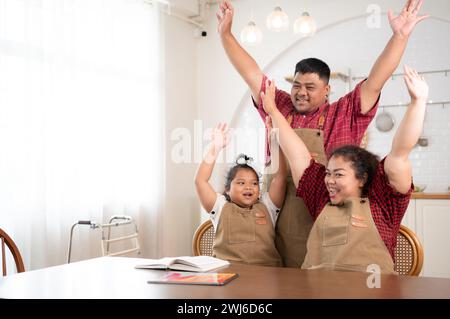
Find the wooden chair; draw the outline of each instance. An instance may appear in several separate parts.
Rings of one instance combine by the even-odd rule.
[[[5,276],[7,275],[6,262],[6,253],[5,244],[9,249],[14,259],[16,267],[18,273],[26,271],[25,270],[23,260],[19,251],[16,245],[12,239],[11,239],[7,233],[0,228],[1,251],[2,267],[2,275]]]
[[[211,221],[207,220],[200,225],[197,229],[194,235],[193,240],[193,252],[194,256],[204,255],[211,256],[213,255],[213,244],[215,235],[213,226]]]
[[[424,255],[422,245],[413,231],[405,226],[401,224],[397,238],[397,246],[395,250],[396,260],[395,269],[400,275],[404,275],[417,276],[420,274],[423,264]]]

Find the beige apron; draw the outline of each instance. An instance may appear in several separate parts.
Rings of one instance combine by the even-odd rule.
[[[338,206],[328,203],[324,208],[314,224],[309,236],[307,246],[307,254],[302,268],[307,269],[319,269],[353,271],[357,271],[366,272],[369,265],[374,264],[379,266],[383,274],[397,274],[394,270],[394,263],[390,254],[377,229],[372,217],[369,200],[360,198],[352,198]]]
[[[302,199],[296,196],[297,187],[294,183],[289,168],[288,172],[286,196],[276,224],[276,232],[275,243],[283,261],[284,267],[301,267],[306,254],[306,245],[310,230],[313,224],[313,221]],[[326,165],[326,156],[324,146],[324,137],[323,128],[325,109],[319,119],[319,129],[307,129],[309,128],[293,129],[296,133],[303,141],[311,154],[316,153],[317,155],[314,159],[321,164]],[[267,191],[272,180],[273,174],[265,174],[263,178],[263,191]],[[275,137],[271,134],[270,147],[279,147]],[[274,172],[272,160],[266,171]],[[293,120],[291,116],[287,119],[289,123]]]
[[[250,209],[242,208],[233,203],[226,203],[223,207],[218,225],[216,230],[213,248],[213,256],[223,259],[233,261],[251,264],[267,266],[282,266],[281,259],[276,249],[274,240],[275,234],[273,223],[265,204],[257,203]]]

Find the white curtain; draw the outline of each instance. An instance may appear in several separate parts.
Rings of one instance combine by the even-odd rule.
[[[163,91],[160,67],[162,63],[160,16],[156,7],[141,0],[0,0],[0,226],[15,240],[24,258],[26,271],[66,262],[70,227],[77,220],[95,220],[103,224],[114,214],[130,214],[138,224],[143,257],[159,255],[158,233],[164,185],[163,180]],[[85,226],[76,226],[73,239],[72,261],[100,256],[100,232]]]

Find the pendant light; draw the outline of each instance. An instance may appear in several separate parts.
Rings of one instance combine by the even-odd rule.
[[[254,21],[250,21],[244,28],[241,32],[240,37],[243,44],[251,45],[255,45],[261,43],[262,39],[262,33],[260,29],[259,29]]]
[[[252,5],[250,22],[245,26],[241,32],[240,37],[242,43],[250,46],[259,44],[262,40],[262,33],[258,26],[256,25],[253,13],[253,7]]]
[[[272,31],[277,32],[287,31],[289,28],[289,16],[283,11],[279,5],[279,1],[278,0],[273,11],[267,16],[266,21],[267,28]],[[241,30],[240,37],[241,43],[248,45],[256,45],[262,42],[263,35],[261,30],[257,25],[253,16],[253,10],[252,8],[250,22]],[[316,22],[307,11],[304,11],[300,17],[296,19],[293,25],[293,30],[294,34],[299,34],[303,37],[309,37],[314,35],[317,30]]]
[[[310,16],[308,12],[303,12],[301,16],[295,20],[293,27],[293,30],[295,34],[300,34],[301,36],[308,37],[314,35],[317,30],[317,27],[314,19]]]
[[[274,11],[269,14],[266,20],[267,26],[268,29],[276,32],[287,31],[289,27],[289,18],[287,14],[283,11],[282,11],[281,7],[277,6],[278,7],[275,7]]]

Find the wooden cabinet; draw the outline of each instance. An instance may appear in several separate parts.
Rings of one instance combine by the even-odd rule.
[[[432,277],[441,277],[450,278],[450,200],[442,199],[412,199],[402,222],[405,225],[414,231],[423,245],[424,253],[424,264],[422,269],[421,276]]]

